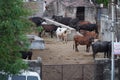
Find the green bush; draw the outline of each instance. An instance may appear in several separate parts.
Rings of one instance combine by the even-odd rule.
[[[21,69],[26,69],[27,67],[27,66],[23,61],[21,58],[19,51],[21,50],[25,50],[28,49],[29,45],[26,37],[26,33],[28,33],[28,31],[31,31],[30,28],[31,30],[30,26],[31,26],[30,22],[27,18],[30,12],[30,11],[23,6],[23,0],[0,0],[0,71],[3,71],[7,73],[14,74],[18,73]],[[25,44],[23,46],[21,43],[21,42]],[[2,80],[1,78],[0,80]]]
[[[38,26],[37,29],[38,32],[42,32],[43,31],[43,27],[42,26]]]

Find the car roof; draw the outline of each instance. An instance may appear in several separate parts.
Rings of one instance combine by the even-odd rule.
[[[40,77],[40,76],[37,72],[25,70],[21,70],[23,71],[20,71],[20,73],[16,75],[21,76],[19,75],[24,76],[36,76]],[[4,74],[3,75],[6,73],[1,71],[0,70],[0,74]]]
[[[22,71],[20,75],[24,75],[31,76],[38,76],[40,75],[36,72],[30,71]]]

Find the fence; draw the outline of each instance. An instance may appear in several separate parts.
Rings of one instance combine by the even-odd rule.
[[[111,76],[111,60],[109,59],[103,59],[99,60],[95,60],[95,63],[93,64],[72,64],[56,65],[42,65],[42,80],[110,80]],[[115,60],[115,80],[120,80],[120,76],[117,74],[120,74],[120,60]]]
[[[94,65],[93,64],[89,65],[91,64],[87,65],[73,64],[69,64],[71,65],[43,65],[42,68],[42,80],[93,80],[94,76]]]

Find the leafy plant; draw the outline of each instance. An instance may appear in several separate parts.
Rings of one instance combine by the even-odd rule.
[[[42,32],[43,31],[43,27],[42,26],[38,26],[37,29],[38,32]]]
[[[108,6],[108,4],[110,0],[95,0],[96,3],[99,4],[103,3],[104,6]]]
[[[22,69],[26,69],[27,67],[27,66],[20,57],[21,57],[20,53],[19,52],[20,50],[24,50],[28,49],[29,44],[28,43],[26,36],[25,36],[28,31],[31,31],[30,28],[31,25],[29,20],[27,18],[28,14],[29,16],[30,11],[23,6],[23,0],[0,0],[0,71],[5,71],[3,72],[15,74],[17,73]],[[25,44],[23,46],[21,43],[21,42]]]

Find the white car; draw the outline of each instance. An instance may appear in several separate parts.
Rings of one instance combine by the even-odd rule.
[[[5,80],[41,80],[40,76],[37,72],[29,71],[21,71],[23,72],[17,75],[11,75],[7,76],[7,79]]]

